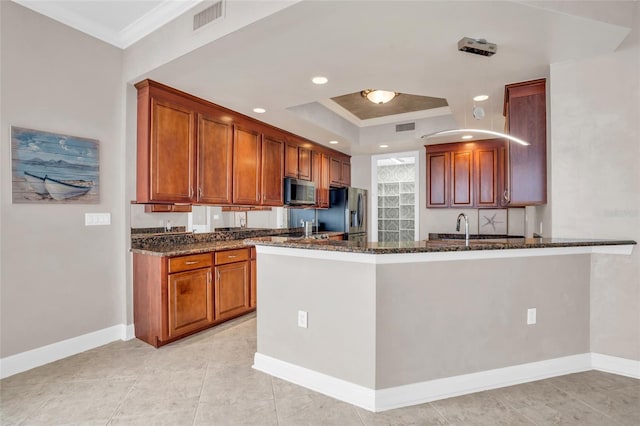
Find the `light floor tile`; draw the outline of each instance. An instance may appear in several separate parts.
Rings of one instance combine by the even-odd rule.
[[[157,349],[137,340],[113,343],[0,380],[0,425],[145,425],[303,425],[349,426],[354,425],[512,425],[527,424],[550,425],[640,425],[640,380],[596,371],[590,371],[379,413],[372,413],[252,369],[256,345],[256,315],[249,315]]]

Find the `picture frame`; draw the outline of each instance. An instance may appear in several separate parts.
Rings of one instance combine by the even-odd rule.
[[[99,140],[12,126],[11,127],[12,183],[12,203],[78,204],[99,204]]]

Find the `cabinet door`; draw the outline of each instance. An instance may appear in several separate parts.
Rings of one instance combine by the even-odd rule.
[[[233,148],[233,133],[232,124],[203,115],[198,116],[198,149],[197,162],[198,174],[197,197],[198,202],[210,204],[232,204],[232,170]]]
[[[495,147],[483,147],[482,142],[474,152],[475,164],[475,174],[474,178],[475,182],[475,207],[496,207],[499,205],[498,184],[498,169],[499,163],[498,158],[499,152],[499,148]]]
[[[343,186],[347,187],[351,185],[351,168],[350,161],[343,161],[345,160],[341,161],[341,181]]]
[[[322,154],[318,152],[312,152],[312,180],[315,185],[316,189],[316,207],[323,207],[323,200],[322,177]]]
[[[298,147],[296,144],[288,143],[286,144],[285,161],[285,176],[287,177],[298,178]]]
[[[529,147],[510,142],[508,149],[508,168],[510,175],[507,181],[507,191],[510,197],[509,204],[513,206],[545,204],[547,200],[546,189],[546,88],[545,79],[521,83],[506,86],[505,91],[507,126],[508,133],[529,142]]]
[[[244,261],[240,262],[227,264],[215,267],[216,272],[215,299],[215,314],[216,320],[232,317],[243,313],[250,309],[249,278],[249,262]]]
[[[472,172],[473,168],[472,156],[472,150],[463,150],[461,151],[455,151],[451,153],[451,206],[473,206]]]
[[[332,186],[343,187],[342,180],[342,163],[340,159],[335,158],[331,157],[330,160],[330,185]]]
[[[236,126],[234,130],[233,159],[233,203],[244,205],[256,205],[260,203],[260,194],[261,136],[258,131],[244,127]]]
[[[168,333],[170,338],[176,337],[204,327],[212,323],[214,318],[213,307],[213,299],[211,281],[211,268],[203,268],[198,270],[169,274],[168,285]]]
[[[186,108],[154,98],[151,102],[151,128],[149,165],[150,181],[150,201],[179,202],[191,202],[194,198],[195,170],[195,139],[194,135],[195,121],[195,113]]]
[[[312,175],[311,166],[311,151],[308,149],[299,146],[298,151],[298,178],[305,180],[311,180],[311,173]]]
[[[264,135],[262,145],[261,174],[261,204],[269,206],[280,206],[284,205],[283,190],[284,156],[284,142],[268,135]]]
[[[448,191],[449,183],[449,152],[427,153],[427,186],[428,190],[427,199],[427,207],[448,207],[449,201]]]
[[[329,208],[329,199],[330,177],[330,159],[328,155],[322,154],[321,162],[322,162],[321,170],[320,199],[320,207]]]

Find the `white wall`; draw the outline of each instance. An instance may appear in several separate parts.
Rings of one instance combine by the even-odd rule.
[[[626,48],[616,53],[582,61],[551,65],[551,115],[552,195],[551,216],[554,236],[629,239],[640,240],[640,50],[638,46],[638,16],[636,12],[635,42],[625,41]],[[632,255],[617,257],[594,254],[591,275],[591,350],[596,352],[640,361],[640,249],[636,246]]]
[[[124,91],[122,83],[122,51],[11,2],[3,1],[1,5],[1,104],[2,114],[0,126],[2,175],[1,180],[1,302],[1,349],[0,356],[4,357],[105,328],[125,323],[124,248],[126,244],[122,163],[122,122]],[[12,204],[10,125],[97,139],[100,143],[100,204]],[[86,212],[111,212],[111,226],[84,227]]]

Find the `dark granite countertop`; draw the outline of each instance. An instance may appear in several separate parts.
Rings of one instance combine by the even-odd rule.
[[[301,228],[279,229],[252,229],[238,229],[199,234],[174,232],[168,233],[152,233],[137,232],[131,234],[131,252],[140,254],[169,257],[204,253],[216,251],[242,248],[254,246],[253,240],[267,235],[287,241],[303,241],[303,232]],[[343,234],[339,232],[320,232],[305,240],[320,241],[327,241],[327,237]]]
[[[374,254],[387,254],[410,253],[467,251],[472,250],[495,250],[541,248],[602,246],[619,245],[636,245],[634,240],[603,240],[581,239],[541,238],[514,238],[482,239],[470,240],[470,245],[466,246],[464,239],[448,239],[393,242],[367,242],[320,240],[302,240],[277,237],[265,237],[251,238],[245,241],[255,245],[263,245],[303,249]]]

